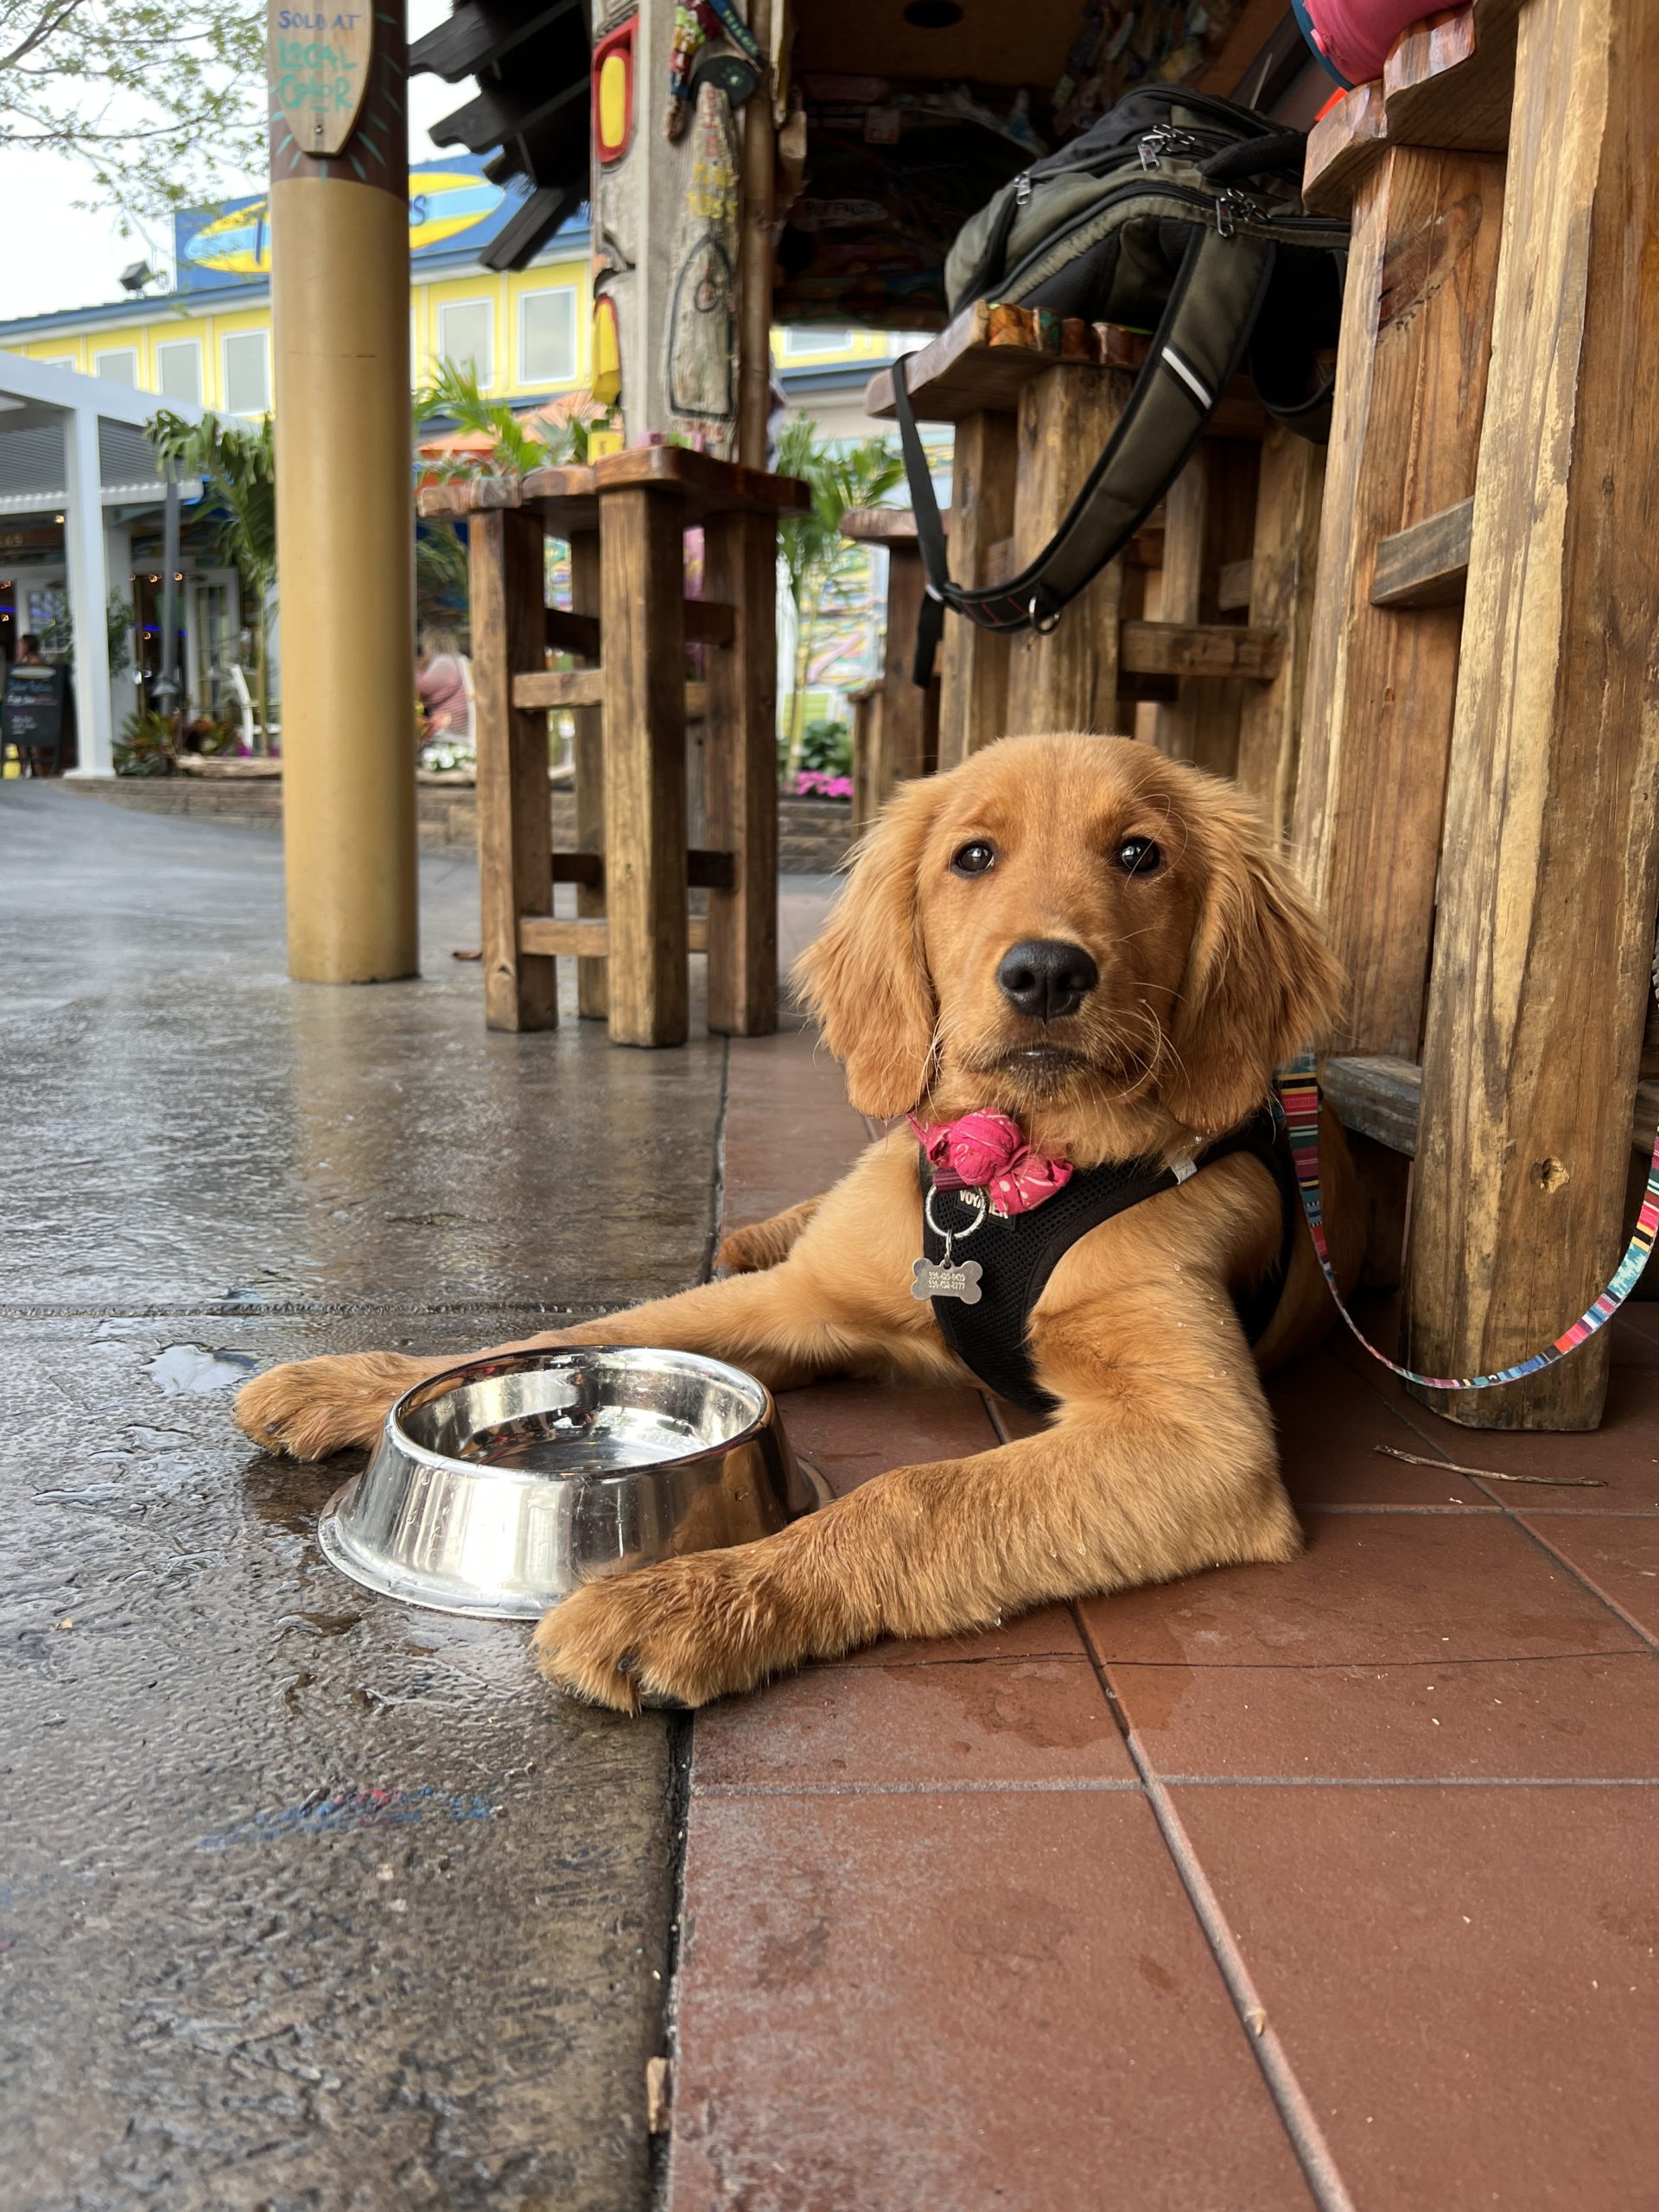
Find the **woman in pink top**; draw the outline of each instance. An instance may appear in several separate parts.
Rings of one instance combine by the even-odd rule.
[[[426,630],[421,632],[416,659],[416,691],[426,717],[426,738],[442,736],[464,741],[470,736],[470,714],[465,679],[456,641],[451,633]]]

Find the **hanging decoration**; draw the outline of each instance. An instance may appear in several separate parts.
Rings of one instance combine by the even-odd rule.
[[[738,138],[728,101],[715,84],[704,81],[697,93],[692,169],[672,257],[674,270],[665,347],[665,387],[671,424],[702,449],[725,458],[729,453],[736,423],[736,268],[739,206]]]

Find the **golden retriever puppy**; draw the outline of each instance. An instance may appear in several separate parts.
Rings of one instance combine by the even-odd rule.
[[[950,772],[902,787],[861,849],[839,905],[798,971],[859,1110],[937,1124],[987,1108],[1014,1117],[1033,1152],[1073,1166],[1152,1160],[1183,1173],[1203,1149],[1260,1109],[1276,1065],[1318,1036],[1337,1012],[1341,982],[1311,910],[1281,868],[1263,826],[1233,787],[1122,738],[1008,738]],[[543,1618],[534,1640],[543,1672],[569,1691],[628,1711],[644,1697],[697,1704],[885,1636],[931,1639],[969,1630],[1044,1602],[1169,1580],[1225,1562],[1291,1560],[1301,1539],[1281,1482],[1259,1372],[1323,1335],[1332,1313],[1306,1230],[1300,1230],[1276,1313],[1253,1352],[1233,1303],[1281,1258],[1286,1198],[1261,1159],[1236,1152],[1088,1230],[1058,1259],[1028,1318],[1031,1370],[1052,1412],[1042,1430],[969,1457],[896,1469],[768,1539],[589,1582]],[[970,1381],[912,1282],[925,1231],[917,1139],[904,1125],[875,1143],[828,1195],[733,1239],[734,1275],[604,1319],[528,1339],[530,1346],[615,1342],[683,1348],[740,1363],[779,1390],[832,1373],[940,1383]],[[373,1441],[396,1395],[448,1362],[372,1353],[285,1365],[245,1386],[236,1412],[251,1437],[305,1459]],[[1341,1232],[1357,1219],[1335,1128],[1326,1129],[1326,1184],[1340,1271],[1351,1281],[1359,1256]]]

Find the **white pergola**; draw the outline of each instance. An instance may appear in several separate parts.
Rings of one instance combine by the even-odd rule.
[[[134,504],[151,505],[165,493],[162,474],[141,434],[160,404],[153,394],[0,350],[0,512],[61,512],[65,528],[65,564],[73,632],[73,666],[79,777],[113,774],[114,716],[105,620],[112,569],[110,540],[112,522]],[[187,420],[200,420],[203,410],[173,399],[167,405]],[[193,480],[180,486],[187,500],[200,496],[200,485]],[[122,582],[127,572],[124,556],[118,563]]]

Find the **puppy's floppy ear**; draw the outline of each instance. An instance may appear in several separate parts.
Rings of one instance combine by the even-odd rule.
[[[1160,1086],[1160,1099],[1180,1122],[1199,1133],[1216,1135],[1236,1126],[1265,1099],[1274,1068],[1322,1036],[1341,1010],[1346,979],[1325,944],[1319,919],[1274,851],[1268,828],[1248,805],[1221,786],[1208,786],[1188,817],[1194,840],[1201,848],[1207,878],[1178,1003],[1168,1023],[1173,1065]]]
[[[849,1097],[855,1109],[877,1118],[897,1116],[914,1106],[924,1088],[932,1050],[937,1005],[922,943],[917,877],[937,803],[937,778],[902,785],[860,845],[849,880],[826,927],[794,968],[793,981],[820,1024],[831,1052],[844,1063]]]

